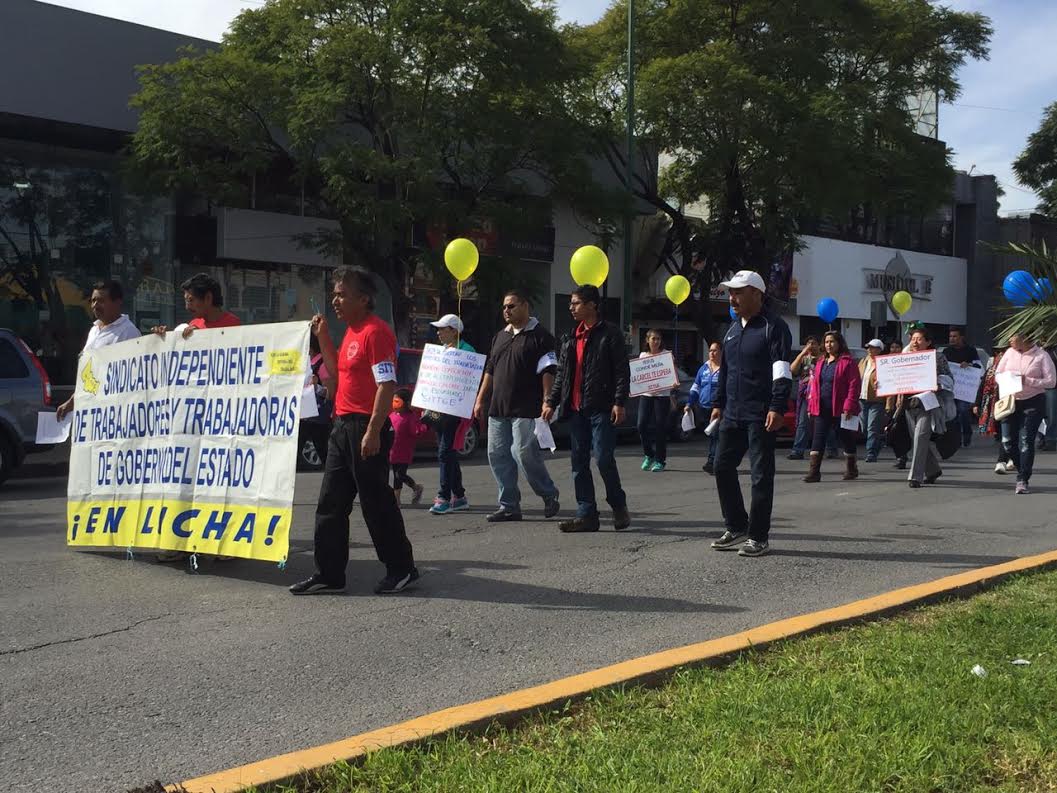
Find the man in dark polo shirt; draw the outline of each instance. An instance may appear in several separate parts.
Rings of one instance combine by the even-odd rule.
[[[490,396],[488,412],[488,459],[499,489],[499,509],[487,517],[488,522],[518,521],[522,519],[521,494],[518,485],[518,467],[523,472],[530,487],[543,500],[545,517],[553,517],[559,510],[558,491],[547,470],[535,432],[535,423],[553,384],[557,363],[555,338],[531,313],[532,307],[528,297],[518,290],[512,290],[504,296],[502,308],[507,325],[493,340],[474,411],[477,420],[482,420]]]
[[[731,308],[737,316],[722,340],[723,354],[711,420],[721,419],[715,467],[715,478],[726,531],[711,546],[717,550],[731,550],[740,545],[739,556],[756,557],[767,553],[773,502],[775,467],[775,437],[782,424],[792,386],[790,359],[791,333],[783,319],[765,308],[765,283],[757,272],[742,270],[721,285],[729,290]],[[751,466],[751,508],[746,512],[737,470],[747,451]]]

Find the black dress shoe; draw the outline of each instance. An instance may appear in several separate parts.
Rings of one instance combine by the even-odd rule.
[[[924,479],[924,483],[928,485],[932,485],[942,476],[942,472],[936,474],[933,476],[928,476]]]
[[[908,480],[908,486],[913,489],[918,489],[922,487],[922,483],[915,480]]]
[[[507,522],[522,521],[522,513],[509,511],[501,507],[500,509],[490,514],[486,517],[486,521],[491,523],[500,522]]]
[[[599,529],[599,519],[597,514],[592,516],[583,518],[579,517],[560,522],[558,527],[561,532],[566,533],[597,532]]]
[[[622,509],[613,509],[614,528],[618,531],[629,528],[631,521],[630,514],[626,506]]]

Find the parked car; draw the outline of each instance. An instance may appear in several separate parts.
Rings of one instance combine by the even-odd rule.
[[[44,367],[25,342],[9,330],[0,329],[0,483],[4,482],[23,461],[27,454],[52,448],[36,446],[37,414],[52,404],[52,386]]]

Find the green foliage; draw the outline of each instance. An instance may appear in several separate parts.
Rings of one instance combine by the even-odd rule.
[[[1013,163],[1013,169],[1019,181],[1037,192],[1042,200],[1037,211],[1057,219],[1057,101],[1046,107],[1039,129],[1030,135],[1025,150]]]
[[[1022,308],[1007,306],[1000,311],[1004,316],[993,329],[998,343],[1004,345],[1012,335],[1017,334],[1030,338],[1043,348],[1057,347],[1057,294],[1052,292]],[[1024,268],[1036,278],[1048,278],[1051,284],[1057,285],[1057,252],[1049,249],[1044,240],[1039,247],[1017,243],[992,248],[997,252],[1024,257],[1028,265]]]
[[[510,212],[520,196],[543,193],[589,201],[591,177],[577,144],[576,128],[562,102],[562,89],[574,72],[555,27],[553,9],[517,0],[269,0],[263,7],[242,12],[217,50],[187,55],[175,63],[144,67],[135,106],[142,112],[132,149],[140,169],[165,189],[189,189],[219,201],[244,203],[254,177],[267,178],[270,189],[309,197],[308,213],[340,219],[345,254],[382,274],[401,295],[412,256],[412,231],[416,224],[435,224],[459,234]],[[335,244],[321,237],[314,244]]]
[[[907,100],[933,90],[944,101],[958,96],[957,68],[968,59],[986,57],[991,28],[983,15],[957,12],[924,0],[805,0],[777,3],[767,0],[638,0],[639,133],[675,158],[655,191],[673,204],[707,201],[713,225],[706,253],[726,270],[746,266],[764,271],[776,254],[795,246],[799,217],[830,217],[850,227],[873,227],[893,216],[926,213],[949,199],[952,172],[944,146],[916,134]],[[593,120],[612,135],[620,123],[624,99],[620,80],[627,2],[615,2],[602,20],[579,36],[580,51],[596,56],[590,98],[604,105]],[[685,255],[680,268],[685,273],[691,256]]]

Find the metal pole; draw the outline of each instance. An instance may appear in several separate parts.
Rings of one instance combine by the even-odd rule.
[[[633,198],[632,183],[634,168],[635,139],[634,134],[634,62],[635,0],[628,0],[627,67],[626,151],[625,186],[627,192],[628,208],[624,217],[623,324],[629,333],[632,323],[633,288],[632,283],[632,242]]]

